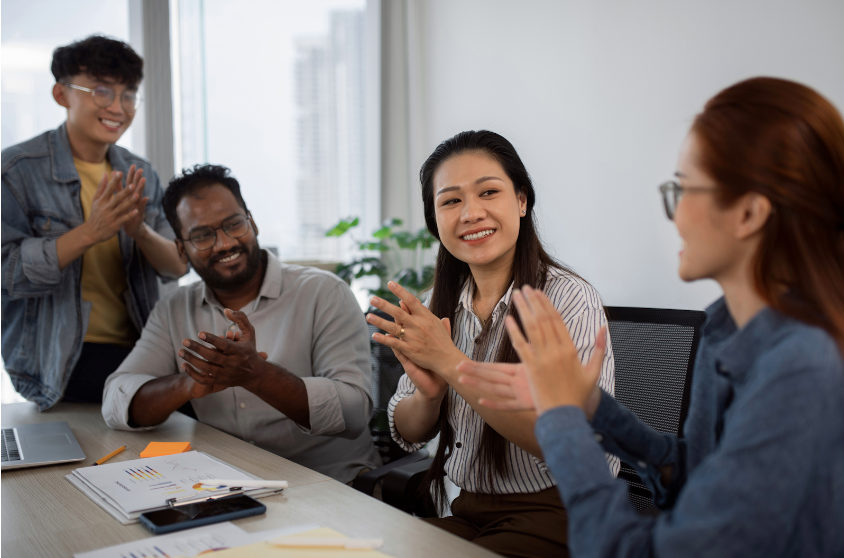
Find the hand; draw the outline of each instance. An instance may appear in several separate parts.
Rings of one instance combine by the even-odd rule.
[[[442,401],[446,394],[448,389],[448,384],[444,379],[429,370],[422,368],[417,365],[400,351],[392,348],[394,354],[402,365],[406,373],[416,388],[419,395],[430,402],[438,404]],[[442,322],[448,333],[449,337],[451,336],[450,320],[447,318],[442,318]]]
[[[134,185],[130,184],[125,189],[121,187],[122,172],[113,172],[110,177],[104,174],[92,201],[91,212],[85,226],[93,244],[95,244],[108,240],[118,233],[121,227],[132,218],[137,216],[137,210],[135,206],[138,198],[134,191]]]
[[[213,346],[210,348],[194,340],[185,339],[182,344],[192,352],[184,349],[179,351],[179,357],[186,361],[181,367],[196,383],[207,386],[214,385],[224,389],[228,387],[239,386],[248,388],[261,378],[266,368],[266,353],[261,354],[256,351],[254,329],[244,313],[226,309],[225,314],[232,321],[238,324],[241,331],[237,334],[221,337],[205,332],[200,332],[198,338]]]
[[[456,369],[462,374],[457,381],[462,384],[476,388],[485,394],[477,401],[482,405],[492,409],[517,411],[530,410],[535,410],[536,406],[534,402],[524,365],[520,363],[496,363],[478,362],[472,360],[459,363]]]
[[[514,318],[509,315],[505,323],[511,341],[523,364],[533,401],[539,414],[558,406],[573,405],[593,414],[597,404],[595,397],[600,402],[600,391],[597,385],[606,348],[606,327],[602,328],[598,334],[593,355],[586,365],[581,364],[576,348],[562,319],[556,309],[544,294],[525,285],[522,291],[514,292],[513,299],[528,338],[522,334]]]
[[[144,221],[145,211],[149,198],[143,196],[146,179],[143,175],[143,169],[136,169],[136,165],[131,165],[126,180],[127,187],[131,186],[135,193],[135,202],[134,207],[137,211],[128,220],[123,223],[124,232],[130,237],[134,239],[145,232]]]
[[[372,314],[366,314],[368,322],[390,334],[373,333],[374,340],[400,352],[418,367],[433,372],[447,380],[446,374],[453,373],[458,362],[467,359],[455,346],[451,337],[450,329],[415,297],[395,282],[391,281],[387,285],[393,293],[397,295],[403,304],[399,307],[377,297],[372,297],[371,302],[373,306],[394,317],[395,324]],[[403,327],[405,334],[400,333]]]

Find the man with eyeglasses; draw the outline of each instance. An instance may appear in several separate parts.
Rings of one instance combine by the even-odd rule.
[[[72,402],[101,402],[105,379],[129,353],[158,298],[157,277],[176,278],[187,272],[173,242],[174,235],[161,210],[162,187],[149,162],[115,145],[131,124],[141,101],[137,90],[142,78],[143,60],[125,43],[97,35],[55,50],[51,68],[56,80],[52,93],[56,102],[67,110],[66,120],[60,127],[2,151],[2,356],[17,392],[46,410],[61,400]]]
[[[224,166],[205,165],[186,170],[169,184],[162,205],[177,237],[176,243],[183,261],[188,262],[203,280],[181,288],[156,306],[134,350],[107,381],[102,412],[108,426],[123,430],[148,429],[165,421],[171,413],[189,403],[200,421],[348,484],[360,473],[381,464],[367,426],[372,412],[369,336],[363,314],[348,286],[334,274],[311,268],[282,264],[270,253],[260,249],[257,239],[258,229],[241,196],[240,185]]]

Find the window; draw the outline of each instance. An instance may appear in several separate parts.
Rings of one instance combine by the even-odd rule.
[[[171,17],[174,84],[175,158],[178,169],[205,162],[226,165],[240,182],[245,200],[259,228],[261,246],[275,250],[282,260],[316,260],[337,262],[347,258],[352,245],[347,238],[326,238],[324,233],[341,219],[353,215],[361,217],[363,231],[376,230],[380,217],[378,185],[365,177],[365,125],[364,79],[365,0],[324,0],[296,1],[249,0],[235,3],[224,0],[171,0]],[[182,284],[198,279],[195,275],[182,279]]]

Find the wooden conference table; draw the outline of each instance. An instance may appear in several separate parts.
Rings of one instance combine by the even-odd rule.
[[[2,404],[2,427],[43,422],[67,421],[88,458],[83,462],[14,470],[2,473],[2,554],[8,558],[25,557],[71,557],[73,553],[93,550],[152,536],[141,524],[123,526],[63,477],[76,468],[88,465],[124,444],[128,448],[109,462],[135,460],[150,441],[189,441],[193,447],[266,479],[288,480],[291,486],[281,494],[261,499],[267,507],[267,514],[234,521],[236,525],[249,532],[313,523],[332,528],[352,537],[383,538],[385,542],[382,552],[395,557],[413,557],[452,556],[488,558],[496,555],[376,500],[332,479],[175,412],[164,424],[152,431],[128,432],[111,430],[105,424],[97,404],[60,404],[40,414],[33,403]]]

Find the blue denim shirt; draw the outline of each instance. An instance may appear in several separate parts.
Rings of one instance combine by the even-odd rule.
[[[74,164],[64,123],[59,128],[2,151],[2,274],[0,280],[2,291],[2,356],[16,390],[44,411],[62,398],[70,375],[80,355],[91,306],[81,295],[82,258],[78,258],[63,270],[59,269],[55,239],[85,222],[80,197],[81,182]],[[128,285],[124,300],[132,323],[140,332],[158,298],[157,276],[132,239],[121,230],[118,239]],[[107,156],[113,170],[127,173],[131,164],[143,169],[146,180],[144,195],[150,198],[146,208],[145,222],[163,236],[172,239],[174,235],[164,216],[161,206],[163,191],[156,173],[148,161],[112,144]]]
[[[569,512],[569,545],[573,556],[594,557],[624,556],[801,557],[844,556],[844,361],[832,337],[820,330],[766,308],[739,331],[722,299],[709,307],[693,376],[691,404],[682,439],[653,430],[604,392],[591,426],[580,408],[563,406],[549,411],[537,420],[536,435]],[[655,517],[638,514],[628,501],[626,484],[609,476],[602,451],[612,452],[637,469],[663,511]],[[659,468],[672,465],[672,478],[667,488],[661,484]]]

